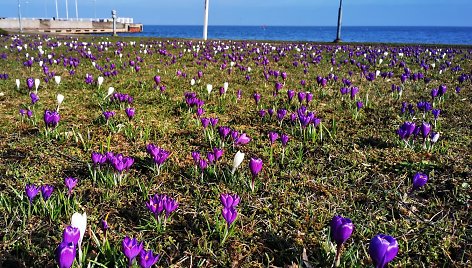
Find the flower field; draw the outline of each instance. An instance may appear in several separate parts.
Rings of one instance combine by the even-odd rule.
[[[168,40],[145,38],[38,36],[11,36],[0,36],[0,267],[387,267],[470,267],[472,256],[471,180],[472,176],[472,47],[365,44],[333,44],[239,41]]]

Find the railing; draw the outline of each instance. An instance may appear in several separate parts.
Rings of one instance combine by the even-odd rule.
[[[22,22],[24,20],[48,20],[67,21],[83,21],[102,22],[112,22],[112,18],[68,18],[70,19],[62,18],[54,18],[47,17],[49,18],[21,18]],[[117,18],[117,22],[120,23],[134,23],[134,19],[132,18]],[[8,18],[2,17],[0,19],[5,20],[18,20],[17,16],[13,18]]]

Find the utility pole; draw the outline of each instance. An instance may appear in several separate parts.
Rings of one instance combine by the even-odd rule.
[[[338,12],[338,16],[337,29],[337,35],[335,40],[333,41],[336,43],[342,42],[341,41],[341,30],[342,12],[342,0],[340,0],[340,4]]]
[[[78,17],[79,19],[78,14],[78,7],[77,0],[75,0],[75,4],[76,14],[76,18],[78,22]]]
[[[69,19],[68,14],[68,0],[65,1],[66,5],[66,19],[68,20]]]
[[[58,5],[57,0],[55,0],[56,15],[56,21],[59,17],[58,12]]]
[[[203,40],[207,41],[207,36],[208,20],[208,14],[209,4],[209,0],[205,0],[204,16],[204,20],[203,35]]]
[[[21,34],[23,32],[22,23],[21,9],[20,0],[18,0],[18,12],[19,26],[19,30]]]

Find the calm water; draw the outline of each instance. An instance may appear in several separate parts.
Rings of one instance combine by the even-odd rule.
[[[344,42],[370,42],[393,43],[412,43],[435,44],[465,44],[472,45],[472,27],[390,27],[370,26],[366,27],[350,26],[346,26],[342,28],[341,38]],[[303,27],[281,26],[209,26],[208,31],[208,39],[256,40],[273,40],[296,41],[313,41],[330,42],[334,40],[336,36],[336,27],[323,27],[309,26]],[[137,34],[121,34],[124,35],[171,38],[181,38],[198,39],[202,38],[202,26],[174,26],[144,25],[144,32]]]

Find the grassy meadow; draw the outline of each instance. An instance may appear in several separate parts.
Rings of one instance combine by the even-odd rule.
[[[340,250],[339,267],[374,267],[369,251],[369,241],[379,233],[396,238],[399,250],[389,267],[470,267],[472,258],[471,180],[472,176],[472,49],[467,47],[367,44],[330,44],[277,42],[173,40],[142,38],[67,36],[11,36],[0,36],[0,267],[57,267],[55,253],[74,212],[87,213],[86,230],[72,267],[125,267],[129,264],[121,246],[125,237],[136,238],[144,248],[160,255],[155,267],[331,267],[335,261],[337,248],[329,223],[334,215],[350,218],[355,229]],[[165,194],[179,205],[167,214],[152,213],[150,198],[157,194]],[[240,199],[230,224],[223,216],[220,194],[237,194]],[[54,186],[50,196],[24,191],[31,186]],[[413,179],[417,173],[427,174],[428,182],[420,187],[413,187]],[[45,123],[45,110],[58,113],[61,119]],[[149,144],[153,144],[165,153],[151,158]],[[245,154],[241,164],[233,169],[237,151]],[[263,160],[260,172],[252,166],[251,158]],[[77,185],[69,190],[65,178],[75,178]],[[215,160],[215,147],[224,153]],[[415,124],[410,133],[405,123]],[[58,108],[58,93],[64,97]],[[38,88],[33,82],[39,78]]]

